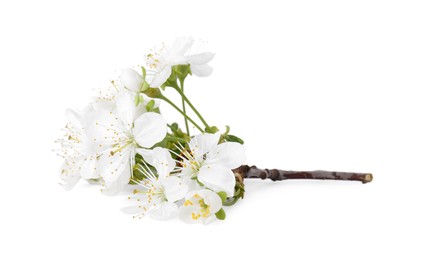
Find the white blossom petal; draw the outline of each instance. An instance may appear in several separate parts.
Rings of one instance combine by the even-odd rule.
[[[163,67],[155,74],[154,75],[152,79],[150,79],[150,87],[154,88],[158,88],[164,84],[170,76],[172,71],[172,69],[170,65],[164,65],[164,67]]]
[[[163,202],[158,208],[151,211],[149,215],[150,215],[151,218],[158,220],[167,220],[176,216],[178,211],[178,206],[174,203],[167,202]]]
[[[192,46],[194,42],[193,38],[191,37],[181,37],[176,39],[168,51],[168,53],[172,54],[173,55],[177,55],[181,56],[185,54]]]
[[[165,119],[161,115],[156,113],[149,112],[142,115],[136,119],[134,123],[133,134],[136,141],[140,146],[147,148],[151,147],[157,143],[163,140],[166,135],[167,131],[167,125]]]
[[[130,149],[123,149],[122,151],[105,153],[101,156],[98,162],[97,167],[99,175],[101,176],[106,184],[110,184],[117,181],[123,175],[128,176],[127,172],[131,172],[130,171],[132,167],[131,163],[134,159],[134,152]],[[131,175],[129,173],[129,178]]]
[[[146,112],[146,108],[145,108],[144,104],[138,104],[138,106],[135,106],[135,94],[124,91],[123,91],[119,93],[119,94],[116,98],[116,114],[122,122],[126,129],[131,129],[134,121],[137,118],[142,114]]]
[[[70,123],[77,127],[79,128],[77,129],[82,129],[83,120],[84,122],[82,115],[76,111],[71,109],[67,109],[65,112],[66,116]]]
[[[143,210],[138,206],[130,206],[128,207],[122,208],[121,211],[126,214],[132,215],[136,215],[142,212]]]
[[[80,162],[76,162],[69,160],[65,160],[60,170],[59,180],[59,184],[66,190],[71,190],[77,183],[80,179],[79,166]]]
[[[88,141],[92,144],[91,149],[99,155],[103,153],[113,147],[118,143],[122,143],[126,142],[127,138],[126,133],[128,131],[116,114],[110,111],[102,110],[98,110],[92,120],[91,124],[87,128],[86,132]]]
[[[199,77],[206,77],[211,75],[214,69],[207,64],[199,65],[195,65],[193,64],[189,67],[191,68],[191,72],[195,75]]]
[[[212,148],[207,155],[206,164],[219,164],[226,167],[230,169],[234,169],[240,166],[245,162],[246,158],[246,154],[245,147],[239,143],[231,142],[227,142],[218,145]]]
[[[176,165],[175,161],[172,157],[168,149],[157,147],[152,150],[144,149],[137,149],[136,152],[143,156],[144,160],[149,164],[153,166],[157,171],[157,172],[160,177],[167,177],[174,169]]]
[[[186,59],[190,65],[201,65],[205,64],[209,62],[214,58],[215,54],[210,52],[204,52],[202,53],[196,54],[187,56]]]
[[[135,92],[139,92],[143,83],[143,79],[142,79],[141,75],[134,70],[132,69],[127,69],[123,71],[122,72],[120,76],[120,80],[124,86],[126,88],[131,91]]]
[[[195,206],[181,206],[179,209],[179,216],[180,220],[186,223],[191,224],[197,223],[201,221],[201,219],[194,219],[192,216],[199,213],[201,209],[198,205],[193,205]]]
[[[220,198],[216,193],[206,189],[201,189],[199,190],[195,190],[190,192],[186,195],[184,204],[180,207],[179,212],[179,216],[181,220],[187,223],[196,223],[201,222],[206,225],[216,219],[215,214],[217,212],[222,208],[222,202]]]
[[[179,177],[173,176],[168,176],[170,177],[163,178],[161,181],[161,185],[163,186],[166,199],[170,202],[175,202],[185,197],[185,196],[188,191],[188,186],[184,183],[182,181]]]
[[[128,184],[130,180],[131,176],[131,169],[129,163],[127,163],[125,168],[122,172],[118,179],[111,183],[106,183],[104,188],[102,190],[103,195],[112,196],[116,195],[125,188]]]
[[[213,148],[218,144],[220,138],[220,134],[218,133],[213,134],[205,133],[193,137],[189,143],[189,146],[196,159],[199,160],[203,157],[203,155]]]
[[[216,220],[217,218],[215,214],[211,214],[211,215],[203,220],[203,224],[207,225]]]
[[[206,165],[201,168],[198,174],[198,180],[202,183],[207,187],[217,192],[223,191],[227,193],[229,197],[233,196],[234,192],[235,184],[235,178],[233,173],[231,169],[221,165],[217,164],[213,164],[211,165]]]
[[[202,198],[203,196],[204,201],[210,208],[210,212],[214,214],[215,213],[219,211],[222,207],[222,201],[219,195],[212,191],[204,189],[197,192]]]
[[[84,163],[81,165],[80,174],[81,177],[86,180],[93,179],[97,179],[100,177],[98,173],[97,172],[96,165],[97,167],[97,158],[93,155],[89,156],[88,156],[84,159]]]

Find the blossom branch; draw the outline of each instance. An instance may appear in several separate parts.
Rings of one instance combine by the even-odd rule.
[[[233,170],[235,174],[238,173],[245,179],[259,178],[264,179],[270,179],[274,181],[278,181],[294,179],[303,179],[326,180],[334,180],[355,181],[359,181],[363,183],[363,184],[371,182],[373,178],[372,174],[368,173],[339,172],[335,171],[325,171],[321,170],[311,171],[292,171],[273,169],[261,169],[254,166],[243,165],[238,168]]]

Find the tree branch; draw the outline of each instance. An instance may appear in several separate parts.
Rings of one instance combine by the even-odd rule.
[[[334,180],[355,181],[359,181],[363,183],[363,184],[371,182],[373,178],[372,174],[368,173],[358,173],[346,172],[326,171],[321,170],[311,171],[290,171],[274,169],[261,169],[254,166],[243,165],[238,168],[233,170],[235,174],[237,173],[243,177],[241,178],[248,179],[253,178],[270,179],[274,181],[278,181],[294,179],[302,179],[325,180]]]

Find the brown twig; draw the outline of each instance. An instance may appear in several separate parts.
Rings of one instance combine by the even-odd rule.
[[[355,181],[359,181],[363,183],[363,184],[371,182],[373,178],[372,174],[368,173],[337,172],[335,171],[324,171],[320,170],[312,171],[290,171],[274,169],[261,169],[254,166],[243,165],[238,168],[233,170],[236,176],[237,173],[245,179],[253,178],[270,179],[274,181],[278,181],[294,179],[302,179],[325,180],[334,180]]]

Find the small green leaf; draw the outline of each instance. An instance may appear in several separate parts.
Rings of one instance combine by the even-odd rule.
[[[222,207],[218,212],[215,213],[215,214],[217,218],[217,219],[221,220],[225,220],[226,216],[226,214],[224,210],[223,209]]]
[[[221,199],[223,203],[225,200],[226,202],[227,197],[227,193],[223,191],[217,193]]]
[[[147,103],[146,108],[148,112],[150,112],[154,109],[155,103],[155,101],[153,100],[151,100]]]
[[[242,144],[244,144],[244,141],[240,138],[236,136],[232,135],[226,135],[225,138],[226,141],[231,142],[236,142]]]
[[[225,136],[229,134],[230,130],[230,126],[226,125],[225,127],[226,129],[225,133],[222,135],[226,135]]]

